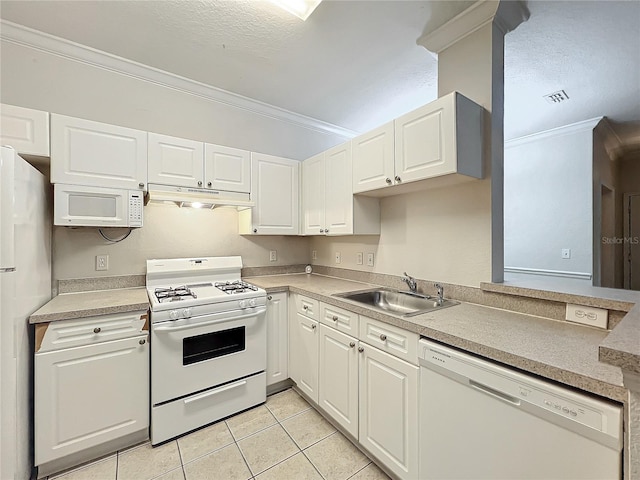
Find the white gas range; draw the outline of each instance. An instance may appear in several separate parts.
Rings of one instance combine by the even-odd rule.
[[[266,291],[242,281],[240,277],[242,265],[241,256],[147,260],[147,290],[151,305],[151,443],[155,445],[265,401],[266,397],[266,322]]]

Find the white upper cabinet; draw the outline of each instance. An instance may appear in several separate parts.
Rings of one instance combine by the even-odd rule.
[[[198,188],[203,186],[204,160],[204,144],[200,142],[153,133],[148,133],[148,183]]]
[[[354,197],[352,190],[352,174],[351,141],[347,143],[334,147],[303,162],[302,182],[304,219],[303,231],[304,235],[333,235],[380,234],[380,213],[378,200],[364,197]]]
[[[302,193],[304,210],[303,219],[304,223],[303,228],[304,235],[313,235],[324,234],[325,218],[325,173],[324,152],[310,158],[304,161],[302,165]]]
[[[239,212],[239,234],[247,234],[299,235],[299,174],[300,162],[285,158],[256,153],[251,153],[251,200],[255,202],[254,207]]]
[[[216,190],[231,191],[245,193],[250,193],[251,189],[251,167],[250,152],[234,148],[210,144],[205,144],[205,186]]]
[[[370,195],[390,195],[407,191],[403,189],[388,189],[387,187],[454,174],[460,174],[452,182],[473,178],[483,178],[483,132],[482,128],[483,108],[457,92],[453,92],[396,119],[392,122],[360,136],[353,140],[353,183],[354,193],[371,192]]]
[[[360,136],[352,140],[353,174],[353,193],[357,193],[380,188],[393,184],[394,172],[394,125],[393,121]]]
[[[50,157],[49,138],[49,113],[47,112],[9,105],[0,104],[0,145],[7,145],[12,147],[20,154],[46,157]]]
[[[142,190],[147,188],[147,133],[138,130],[55,114],[51,114],[51,182],[68,184]]]

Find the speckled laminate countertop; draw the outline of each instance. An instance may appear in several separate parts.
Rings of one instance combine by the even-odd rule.
[[[598,361],[599,346],[610,332],[602,330],[468,303],[408,318],[384,313],[332,295],[339,293],[368,289],[374,285],[312,274],[291,274],[257,277],[248,280],[270,292],[287,291],[299,293],[414,332],[424,336],[543,377],[618,401],[626,401],[627,392],[622,383],[621,369]]]
[[[92,316],[124,312],[148,310],[149,304],[146,288],[140,287],[138,288],[129,288],[91,291],[74,293],[61,294],[57,296],[31,315],[29,320],[31,324],[41,323]]]

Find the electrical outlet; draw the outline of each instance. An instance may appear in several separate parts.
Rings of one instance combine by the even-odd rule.
[[[563,248],[561,251],[561,258],[564,259],[570,259],[571,257],[571,249],[567,248]]]
[[[95,270],[98,271],[105,271],[109,269],[109,256],[107,255],[97,255],[95,258]]]
[[[277,251],[273,250],[271,251],[270,252],[270,257],[269,257],[271,262],[273,262],[277,261]]]
[[[341,262],[341,254],[340,252],[336,252],[335,255],[335,262],[336,264],[340,264]]]
[[[367,256],[367,266],[373,267],[374,265],[374,253],[368,253]]]
[[[314,250],[312,252],[312,260],[317,260],[317,252],[318,251]]]
[[[607,329],[608,310],[571,304],[567,304],[566,311],[566,320],[587,325],[603,328]]]
[[[356,264],[359,265],[363,265],[363,253],[361,252],[357,252],[356,257]]]

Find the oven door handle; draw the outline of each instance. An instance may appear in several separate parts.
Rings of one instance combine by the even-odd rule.
[[[152,330],[155,332],[172,332],[200,327],[214,324],[221,323],[253,317],[266,312],[266,308],[259,308],[247,314],[229,317],[227,316],[204,322],[192,323],[176,326],[152,326]]]
[[[237,382],[223,386],[214,390],[207,392],[197,396],[186,399],[183,401],[185,405],[205,398],[239,387],[243,386],[247,384],[247,380],[242,380]]]

